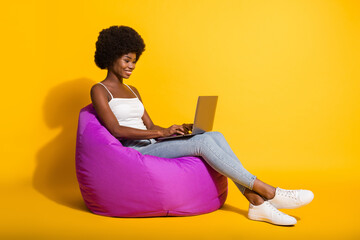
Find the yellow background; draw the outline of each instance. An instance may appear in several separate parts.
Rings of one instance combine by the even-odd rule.
[[[323,0],[203,1],[178,0],[172,1],[10,1],[2,2],[0,11],[1,35],[1,163],[0,185],[2,189],[1,204],[0,236],[10,239],[118,238],[127,239],[300,239],[359,239],[359,216],[360,101],[360,50],[360,1]],[[315,199],[311,204],[300,209],[283,211],[299,219],[297,226],[289,228],[251,221],[246,218],[247,202],[230,181],[228,200],[223,208],[212,213],[193,217],[148,218],[131,219],[102,217],[89,213],[82,201],[75,178],[74,158],[78,111],[90,102],[89,92],[90,86],[106,77],[106,71],[96,68],[93,59],[98,32],[112,25],[128,25],[137,30],[145,40],[146,48],[133,75],[126,83],[138,87],[153,122],[163,126],[192,121],[197,95],[220,95],[214,128],[224,134],[246,168],[266,182],[285,188],[306,188],[314,191]]]

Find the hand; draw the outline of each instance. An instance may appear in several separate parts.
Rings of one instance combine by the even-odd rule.
[[[184,125],[173,125],[168,128],[162,129],[161,132],[162,137],[165,137],[170,136],[176,134],[184,135],[185,134],[185,130],[183,126]]]
[[[184,132],[187,134],[191,132],[193,127],[193,124],[184,124],[186,123],[182,124],[183,128],[184,128]]]

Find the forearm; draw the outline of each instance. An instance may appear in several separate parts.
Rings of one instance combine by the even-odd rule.
[[[112,135],[116,137],[116,138],[125,139],[148,139],[157,138],[163,136],[163,134],[161,131],[162,128],[161,127],[153,129],[145,130],[128,127],[120,126],[118,127],[112,131]]]
[[[153,125],[149,130],[161,130],[166,129],[157,125]]]

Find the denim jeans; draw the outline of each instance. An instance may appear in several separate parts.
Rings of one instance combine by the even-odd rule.
[[[241,192],[244,193],[246,187],[252,191],[253,184],[256,178],[257,177],[250,173],[244,168],[239,160],[234,153],[222,134],[219,132],[207,132],[205,133],[196,135],[189,138],[185,138],[169,140],[158,142],[152,139],[150,140],[126,140],[122,141],[122,145],[135,149],[143,154],[156,156],[166,158],[176,158],[186,156],[201,156],[213,169],[232,180]]]

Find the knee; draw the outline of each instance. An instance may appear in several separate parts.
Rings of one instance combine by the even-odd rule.
[[[211,136],[210,132],[205,132],[205,133],[194,136],[193,140],[195,140],[194,143],[198,147],[203,148],[205,144],[206,146],[209,145],[213,144],[214,140],[213,136]]]
[[[202,153],[210,148],[210,149],[214,149],[216,147],[214,146],[219,146],[218,143],[219,142],[215,139],[218,139],[223,136],[221,133],[217,132],[205,132],[205,133],[194,136],[193,140],[195,140],[194,143],[194,148],[195,146],[197,150],[198,148],[199,153]]]
[[[201,141],[207,141],[213,137],[209,134],[211,132],[207,132],[200,134],[196,135],[197,138]]]
[[[202,134],[197,135],[199,136],[199,142],[202,143],[206,143],[206,145],[216,144],[216,139],[220,139],[224,137],[223,136],[220,132],[206,132]]]
[[[221,132],[213,131],[211,132],[206,132],[207,135],[213,138],[224,138],[223,134]]]

